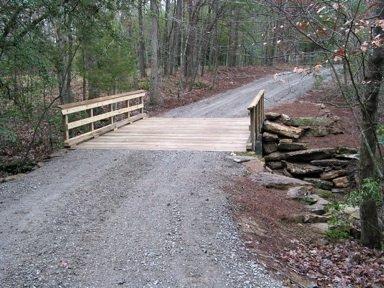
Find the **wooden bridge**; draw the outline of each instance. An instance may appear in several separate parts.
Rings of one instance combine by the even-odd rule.
[[[244,151],[248,149],[257,150],[257,141],[260,137],[261,124],[264,119],[264,91],[260,91],[249,106],[250,118],[174,118],[158,117],[148,118],[144,112],[144,101],[145,91],[137,91],[109,96],[59,106],[63,115],[66,146],[81,149],[119,149],[142,150],[179,150],[202,151]]]

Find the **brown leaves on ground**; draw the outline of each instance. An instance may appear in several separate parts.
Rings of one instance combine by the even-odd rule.
[[[289,265],[296,272],[313,280],[318,286],[323,287],[384,287],[384,252],[372,250],[361,246],[355,241],[350,240],[337,243],[322,242],[310,245],[306,245],[296,241],[296,248],[291,250],[287,249],[281,253],[281,259]]]
[[[275,271],[276,275],[284,279],[286,285],[293,287],[305,287],[311,283],[321,287],[384,287],[384,255],[383,251],[377,251],[362,247],[357,241],[349,240],[338,242],[332,242],[312,230],[305,224],[285,222],[287,217],[304,211],[304,205],[296,201],[287,199],[285,190],[270,189],[260,186],[256,186],[250,177],[241,177],[228,189],[233,210],[233,214],[245,243],[248,249],[254,253],[258,260],[270,270]]]

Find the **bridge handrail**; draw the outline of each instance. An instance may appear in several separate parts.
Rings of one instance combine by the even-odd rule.
[[[250,147],[249,148],[254,151],[258,150],[257,147],[257,143],[260,139],[263,123],[265,118],[264,107],[264,102],[265,90],[260,90],[258,94],[256,96],[252,101],[248,108],[249,112],[250,120]]]
[[[144,97],[146,93],[143,89],[136,91],[107,96],[61,105],[59,107],[63,116],[64,130],[64,140],[65,146],[70,147],[105,133],[141,119],[145,117],[144,108]],[[70,130],[90,124],[90,128],[89,131],[85,132],[78,131],[76,136],[71,137]],[[80,114],[80,119],[69,122],[69,115],[85,111],[89,112],[86,115]],[[110,123],[105,126],[95,129],[95,123],[106,119],[110,119]],[[105,112],[100,109],[101,113],[94,115],[94,109],[103,107],[105,106],[109,106],[109,111]],[[121,115],[126,115],[125,118],[116,122],[116,117]],[[131,101],[136,103],[132,105]]]

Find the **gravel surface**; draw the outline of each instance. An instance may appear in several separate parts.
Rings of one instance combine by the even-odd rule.
[[[315,78],[312,74],[306,75],[290,72],[284,72],[257,80],[244,86],[234,89],[182,107],[177,108],[163,114],[164,117],[246,117],[248,112],[247,108],[253,99],[261,89],[265,89],[265,108],[267,109],[276,105],[293,101],[312,88],[315,82]],[[330,70],[323,70],[320,74],[325,82],[330,76]]]
[[[281,287],[281,283],[275,280],[253,261],[240,240],[236,226],[232,221],[228,201],[222,188],[230,183],[232,178],[245,173],[241,165],[227,158],[228,153],[201,152],[100,150],[74,150],[48,162],[42,167],[15,181],[0,184],[0,281],[0,287],[215,287]],[[245,86],[244,91],[239,89],[169,112],[167,116],[214,117],[219,110],[214,108],[216,101],[222,112],[221,116],[244,116],[244,109],[248,104],[249,94],[264,82],[277,84],[270,77]],[[230,97],[239,99],[245,95],[242,104],[224,110],[223,105],[231,105]],[[275,99],[285,99],[284,95],[276,94]],[[295,75],[287,75],[289,79],[295,79]]]

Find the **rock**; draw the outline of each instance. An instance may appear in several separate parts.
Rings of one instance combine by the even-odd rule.
[[[304,217],[304,223],[327,223],[329,221],[329,217],[327,216],[318,215],[314,214],[305,214]]]
[[[320,234],[326,234],[329,229],[329,225],[326,223],[312,223],[314,224],[310,224],[310,227],[316,232]]]
[[[338,188],[335,188],[331,189],[331,192],[337,194],[345,194],[347,192],[346,189]]]
[[[296,214],[286,215],[281,218],[282,221],[284,221],[292,223],[304,223],[305,219],[305,214],[299,213],[300,214]]]
[[[308,127],[308,129],[306,131],[306,135],[316,137],[323,137],[328,135],[331,134],[330,129],[327,127],[319,126],[317,127]]]
[[[254,183],[264,186],[268,188],[273,188],[285,190],[291,187],[298,186],[310,186],[311,184],[307,182],[297,179],[284,176],[283,175],[273,174],[266,172],[261,172],[252,176],[251,179]]]
[[[316,194],[312,194],[308,196],[307,197],[312,199],[316,204],[325,206],[330,204],[331,203],[327,200],[323,198]]]
[[[268,133],[269,132],[264,132],[262,135],[263,142],[278,142],[279,138],[276,134]]]
[[[291,117],[285,114],[281,114],[281,116],[279,120],[281,120],[279,121],[285,124],[289,122],[287,121],[290,121]]]
[[[284,137],[296,139],[300,138],[303,132],[303,129],[290,126],[282,125],[284,124],[274,123],[269,121],[265,121],[264,124],[263,129],[268,132],[280,135]]]
[[[317,178],[304,178],[304,181],[311,183],[316,187],[320,189],[329,190],[331,190],[333,186],[333,182],[319,179]]]
[[[322,126],[326,127],[332,125],[335,121],[332,119],[328,117],[294,117],[296,118],[292,118],[285,124],[295,126],[297,127],[302,126],[314,127],[312,126]]]
[[[267,162],[280,161],[286,159],[287,155],[286,153],[277,152],[273,152],[275,153],[272,153],[264,157],[265,161]]]
[[[282,172],[284,173],[282,174],[288,177],[293,177],[293,176],[285,167]]]
[[[267,166],[270,168],[274,170],[283,168],[283,166],[281,162],[282,161],[277,161],[275,162],[269,162],[268,161]]]
[[[310,149],[298,151],[289,152],[285,153],[287,155],[284,155],[285,159],[280,159],[281,160],[293,160],[299,162],[309,162],[312,160],[317,160],[331,158],[334,154],[336,150],[333,148],[313,148],[315,149]]]
[[[333,182],[336,188],[345,188],[349,187],[349,182],[348,177],[344,176],[345,177],[341,177],[333,179]]]
[[[308,210],[312,213],[319,215],[324,215],[326,211],[325,210],[325,205],[324,205],[317,203],[313,205],[308,205],[306,206]]]
[[[322,167],[320,167],[308,164],[299,164],[287,162],[282,162],[286,164],[287,171],[293,175],[298,176],[318,175],[319,174],[324,171]]]
[[[336,154],[337,153],[338,154],[358,154],[359,150],[357,148],[349,147],[339,147],[338,146]]]
[[[360,212],[359,207],[357,207],[347,206],[343,208],[343,213],[345,213],[351,219],[360,220]]]
[[[277,151],[278,150],[278,146],[277,143],[265,143],[264,142],[263,147],[264,154],[270,154]]]
[[[332,159],[323,159],[321,160],[312,160],[310,163],[314,165],[323,167],[330,166],[335,168],[348,166],[347,165],[350,163],[348,160]]]
[[[345,176],[347,172],[344,170],[333,170],[331,171],[322,173],[320,176],[321,179],[324,180],[330,180],[343,176]]]
[[[308,148],[307,144],[306,143],[292,142],[292,140],[288,139],[281,139],[278,145],[278,150],[281,151],[291,151],[304,150]]]
[[[359,154],[339,154],[335,155],[335,158],[345,160],[359,160]]]
[[[272,161],[291,160],[295,162],[309,162],[313,160],[318,160],[330,158],[333,156],[336,151],[334,148],[313,148],[315,149],[311,149],[296,151],[288,152],[282,153],[284,152],[275,152],[265,157],[265,161],[268,162]]]
[[[39,162],[35,165],[39,168],[40,168],[44,166],[44,163],[43,162]]]
[[[4,178],[3,177],[3,182],[7,182],[17,180],[19,178],[19,174],[15,174],[17,175],[11,175]]]
[[[289,188],[287,192],[287,198],[292,199],[299,199],[305,196],[310,195],[313,191],[312,187],[310,186],[294,186],[296,187]]]
[[[248,162],[257,158],[250,156],[240,156],[234,155],[236,156],[228,156],[227,159],[229,159],[237,163],[241,163]]]
[[[266,112],[265,114],[265,118],[268,120],[272,121],[276,120],[281,117],[281,114],[280,113],[272,112]]]

